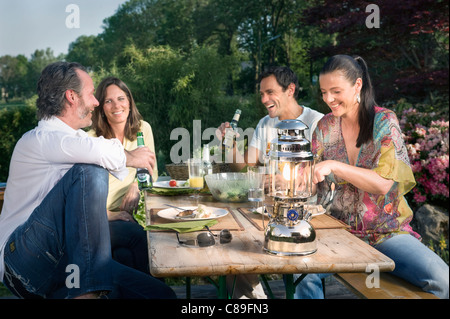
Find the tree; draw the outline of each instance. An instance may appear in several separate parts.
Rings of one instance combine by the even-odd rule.
[[[26,80],[23,84],[24,89],[27,93],[28,97],[36,93],[36,86],[39,79],[41,73],[44,68],[51,63],[65,59],[63,53],[57,57],[54,56],[53,51],[49,48],[48,48],[44,50],[35,50],[27,64],[27,75]]]
[[[90,35],[92,36],[80,36],[73,42],[69,46],[69,51],[66,57],[66,61],[77,62],[89,69],[96,69],[100,67],[99,63],[99,59],[97,57],[96,49],[99,45],[100,39],[96,36]]]
[[[27,67],[27,61],[26,57],[22,55],[18,55],[17,57],[13,57],[9,55],[0,57],[0,88],[3,88],[4,92],[7,93],[9,98],[20,96],[25,92],[21,84],[26,81]]]
[[[365,58],[371,68],[378,101],[386,101],[403,97],[417,101],[436,102],[435,95],[444,96],[444,100],[448,101],[448,0],[394,1],[382,0],[376,2],[380,13],[380,28],[368,28],[365,23],[370,13],[365,11],[371,1],[352,0],[341,2],[326,0],[315,2],[315,6],[305,11],[304,19],[305,23],[318,26],[324,32],[337,35],[336,42],[331,45],[313,48],[310,52],[312,59],[319,59],[340,53],[360,55]]]
[[[168,45],[176,49],[180,49],[184,51],[189,51],[195,41],[193,37],[193,32],[194,24],[192,20],[192,13],[198,0],[185,0],[181,1],[173,0],[130,0],[119,7],[117,11],[113,16],[109,17],[104,20],[104,30],[99,36],[97,55],[103,61],[105,66],[109,66],[111,63],[116,62],[121,53],[125,47],[132,45],[142,49],[157,45]]]

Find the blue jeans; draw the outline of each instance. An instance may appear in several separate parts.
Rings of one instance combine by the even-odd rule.
[[[400,234],[392,237],[375,246],[375,248],[390,258],[395,262],[395,268],[392,274],[404,279],[427,292],[432,293],[442,299],[449,299],[449,266],[437,255],[413,236],[406,234]],[[332,274],[309,274],[297,285],[294,297],[298,299],[324,299],[322,281],[320,280]],[[300,276],[295,274],[294,279]]]
[[[29,298],[35,297],[52,298],[72,298],[89,292],[106,291],[111,298],[175,298],[174,292],[162,282],[148,275],[113,261],[111,251],[109,227],[106,212],[106,200],[108,192],[108,172],[99,166],[83,164],[75,164],[62,178],[47,195],[40,205],[33,211],[28,220],[14,231],[6,243],[4,260],[5,264],[4,284],[18,297]]]
[[[139,223],[120,220],[109,221],[109,227],[111,238],[112,258],[122,264],[141,271],[148,274],[149,272],[149,262],[147,236],[146,232]]]

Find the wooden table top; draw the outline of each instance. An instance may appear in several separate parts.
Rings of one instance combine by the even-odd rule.
[[[155,277],[203,276],[237,274],[279,274],[312,273],[365,272],[368,265],[375,266],[381,271],[392,271],[395,265],[392,260],[350,233],[341,225],[331,228],[319,226],[325,224],[336,223],[331,216],[323,215],[313,218],[312,222],[314,226],[314,219],[318,219],[315,227],[318,250],[314,254],[303,256],[274,256],[263,251],[264,233],[256,227],[254,222],[244,216],[245,208],[251,207],[251,203],[224,203],[216,201],[209,195],[202,195],[200,202],[208,206],[226,208],[232,211],[232,216],[241,227],[232,231],[233,238],[231,243],[202,248],[187,246],[179,244],[175,232],[165,231],[148,231],[149,253],[151,273]],[[147,223],[155,221],[151,219],[152,212],[162,208],[168,208],[163,204],[167,203],[177,206],[195,206],[194,202],[188,195],[182,196],[165,196],[146,194]],[[195,237],[198,232],[180,234],[180,238]],[[220,218],[216,228],[220,229]]]

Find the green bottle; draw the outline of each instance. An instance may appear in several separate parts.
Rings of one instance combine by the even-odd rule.
[[[153,184],[152,180],[152,176],[151,176],[146,168],[137,168],[137,177],[139,190],[151,189]],[[137,135],[137,147],[144,147],[145,145],[144,141],[143,134],[142,132],[138,132]]]
[[[241,109],[236,109],[235,113],[231,122],[230,123],[231,128],[227,128],[223,142],[223,146],[224,145],[226,150],[229,150],[233,148],[233,142],[235,137],[237,133],[238,124],[241,113]]]

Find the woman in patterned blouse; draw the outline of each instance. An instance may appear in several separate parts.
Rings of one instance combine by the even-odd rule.
[[[413,213],[403,196],[415,186],[415,180],[413,175],[397,118],[394,112],[377,106],[366,63],[361,57],[353,57],[345,55],[337,55],[329,59],[320,73],[320,88],[323,100],[332,111],[320,120],[314,133],[312,143],[313,150],[318,156],[318,162],[315,167],[314,182],[317,186],[319,202],[334,187],[334,199],[329,208],[332,215],[350,225],[350,231],[392,259],[396,265],[393,274],[403,278],[426,291],[434,294],[441,298],[448,298],[449,280],[449,269],[447,264],[437,255],[421,243],[419,234],[413,231],[410,225]],[[323,298],[321,279],[326,275],[308,275],[297,287],[296,298]]]

